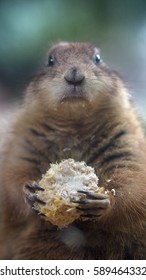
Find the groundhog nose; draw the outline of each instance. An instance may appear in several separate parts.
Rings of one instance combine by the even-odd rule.
[[[77,85],[81,84],[83,81],[85,77],[84,75],[79,68],[75,67],[71,67],[65,74],[64,78],[67,82],[68,84]]]

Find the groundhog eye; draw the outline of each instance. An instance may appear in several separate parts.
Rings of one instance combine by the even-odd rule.
[[[95,56],[95,60],[96,64],[100,62],[101,62],[101,58],[99,54],[96,54]]]
[[[49,56],[48,61],[48,65],[49,67],[54,65],[54,60],[52,56]]]

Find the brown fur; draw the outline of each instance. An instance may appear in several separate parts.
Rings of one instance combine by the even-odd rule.
[[[146,144],[143,132],[129,98],[127,91],[121,79],[102,62],[95,63],[95,54],[100,51],[90,44],[74,43],[59,43],[51,48],[48,55],[52,55],[54,62],[54,66],[45,66],[32,81],[26,90],[23,104],[17,111],[5,136],[1,150],[0,177],[0,202],[1,212],[0,259],[146,259]],[[89,165],[94,167],[99,178],[99,185],[108,190],[115,189],[115,196],[109,195],[110,204],[95,221],[91,220],[85,222],[77,221],[63,230],[59,230],[32,211],[31,207],[25,202],[24,185],[33,180],[37,181],[48,168],[51,162],[59,162],[63,159],[71,157],[78,161],[84,160]],[[74,86],[65,80],[63,76],[72,77],[72,67],[76,67],[76,77],[84,76],[83,82]]]

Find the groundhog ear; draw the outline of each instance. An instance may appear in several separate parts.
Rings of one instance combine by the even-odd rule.
[[[95,54],[98,54],[96,53],[100,54],[101,52],[100,48],[99,48],[95,46],[94,51]]]

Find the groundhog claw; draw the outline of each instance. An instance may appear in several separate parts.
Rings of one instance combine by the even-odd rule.
[[[94,200],[101,199],[101,200],[106,198],[109,196],[106,194],[99,194],[101,193],[97,194],[87,191],[84,191],[80,190],[82,191],[78,190],[78,193],[83,193],[84,194],[89,198],[94,199],[92,200],[96,199]]]
[[[36,194],[27,194],[26,197],[28,203],[32,206],[33,206],[35,202],[40,203],[44,205],[47,204],[45,202],[37,198]]]
[[[104,214],[106,211],[111,205],[110,197],[108,194],[98,193],[98,194],[86,191],[77,191],[80,193],[84,195],[79,200],[74,203],[78,203],[77,209],[83,213],[81,216],[83,217],[92,218],[98,217]]]
[[[37,191],[44,191],[44,189],[43,189],[35,182],[31,183],[27,183],[24,187],[25,197],[27,203],[31,206],[32,210],[34,210],[38,215],[39,213],[39,211],[35,210],[34,204],[37,203],[44,205],[46,204],[45,202],[38,198],[36,194],[34,193]]]
[[[45,190],[39,186],[36,182],[32,182],[34,183],[27,183],[25,186],[25,188],[29,190],[30,192],[34,193],[36,191],[40,191],[38,190],[43,191]]]

